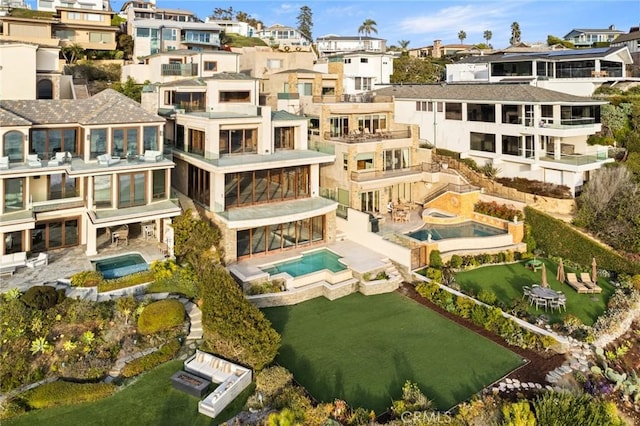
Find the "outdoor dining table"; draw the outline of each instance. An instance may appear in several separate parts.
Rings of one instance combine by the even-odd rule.
[[[554,290],[550,288],[546,287],[533,287],[531,290],[532,294],[536,296],[544,299],[551,300],[558,299],[560,296],[560,294]]]
[[[526,266],[534,271],[542,267],[542,261],[537,259],[533,259],[526,262]]]

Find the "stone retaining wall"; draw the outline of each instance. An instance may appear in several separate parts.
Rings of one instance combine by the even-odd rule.
[[[324,281],[319,282],[302,287],[289,290],[284,292],[247,296],[247,299],[259,308],[290,305],[299,303],[321,296],[323,296],[330,300],[334,300],[341,297],[348,295],[357,291],[358,280],[352,279],[336,284],[330,284]]]

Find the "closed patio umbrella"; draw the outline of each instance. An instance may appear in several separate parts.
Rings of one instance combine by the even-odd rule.
[[[542,264],[541,271],[542,269],[541,286],[544,288],[548,287],[548,285],[546,273],[546,267],[544,261]]]
[[[597,283],[597,266],[595,257],[593,257],[592,264],[591,280],[593,283]]]
[[[565,278],[565,274],[564,270],[563,261],[561,258],[558,265],[556,279],[561,282],[564,282]]]

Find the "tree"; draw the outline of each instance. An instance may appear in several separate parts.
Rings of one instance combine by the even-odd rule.
[[[138,84],[131,76],[128,76],[126,81],[124,83],[118,82],[114,83],[112,87],[115,90],[136,101],[137,102],[141,102],[141,96],[143,85]]]
[[[376,27],[377,25],[376,21],[372,19],[368,18],[367,18],[358,29],[358,34],[363,34],[369,37],[372,32],[373,32],[377,34],[378,32]]]
[[[461,30],[458,34],[458,40],[459,38],[461,45],[467,37],[467,35],[465,31]]]
[[[235,16],[235,19],[240,22],[244,22],[255,28],[257,28],[263,26],[263,22],[262,21],[255,18],[254,18],[245,12],[241,11],[238,11]]]
[[[408,45],[410,44],[410,41],[406,40],[399,40],[398,43],[400,47],[402,50],[403,51],[407,50]]]
[[[304,35],[311,43],[312,39],[312,30],[313,26],[312,17],[312,12],[311,8],[305,5],[300,8],[300,11],[297,17],[298,29],[302,35]]]
[[[117,41],[117,45],[116,49],[123,52],[126,59],[131,58],[133,51],[134,45],[134,41],[131,35],[125,34],[119,34]]]
[[[518,22],[513,22],[511,25],[511,32],[510,45],[513,46],[519,44],[521,41],[521,32],[520,27]]]
[[[390,78],[391,83],[432,83],[441,81],[443,77],[444,67],[426,58],[420,58],[412,57],[406,54],[394,59],[393,68],[393,73]]]
[[[213,19],[229,20],[233,20],[234,18],[234,11],[232,6],[230,6],[230,7],[226,9],[218,7],[214,9],[212,15],[209,17]]]
[[[570,41],[561,39],[561,38],[552,35],[548,35],[547,38],[547,45],[550,46],[558,45],[558,44],[568,48],[575,48],[574,44]]]
[[[76,63],[78,59],[80,59],[85,52],[85,50],[79,45],[74,43],[69,45],[63,46],[61,49],[62,54],[65,59],[66,63],[72,65]]]
[[[485,30],[483,33],[483,38],[484,38],[487,45],[490,46],[491,46],[489,42],[491,40],[492,36],[492,31],[488,30]]]

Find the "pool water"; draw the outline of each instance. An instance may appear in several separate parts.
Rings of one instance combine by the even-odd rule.
[[[430,233],[432,241],[438,240],[458,238],[472,238],[502,235],[508,231],[472,221],[467,221],[462,223],[446,225],[444,224],[429,224],[418,230],[407,234],[410,237],[422,241],[427,241]]]
[[[145,271],[149,269],[148,265],[142,256],[138,254],[127,254],[94,261],[91,262],[95,265],[96,271],[100,272],[105,279],[113,279],[132,274],[136,272]]]
[[[346,266],[339,261],[340,256],[328,250],[323,249],[303,254],[302,257],[278,263],[260,269],[272,275],[279,273],[285,272],[294,277],[300,276],[326,269],[332,272],[338,272],[346,269]]]
[[[454,216],[441,213],[439,212],[433,211],[429,213],[428,212],[428,216],[438,218],[450,218],[454,217]]]

